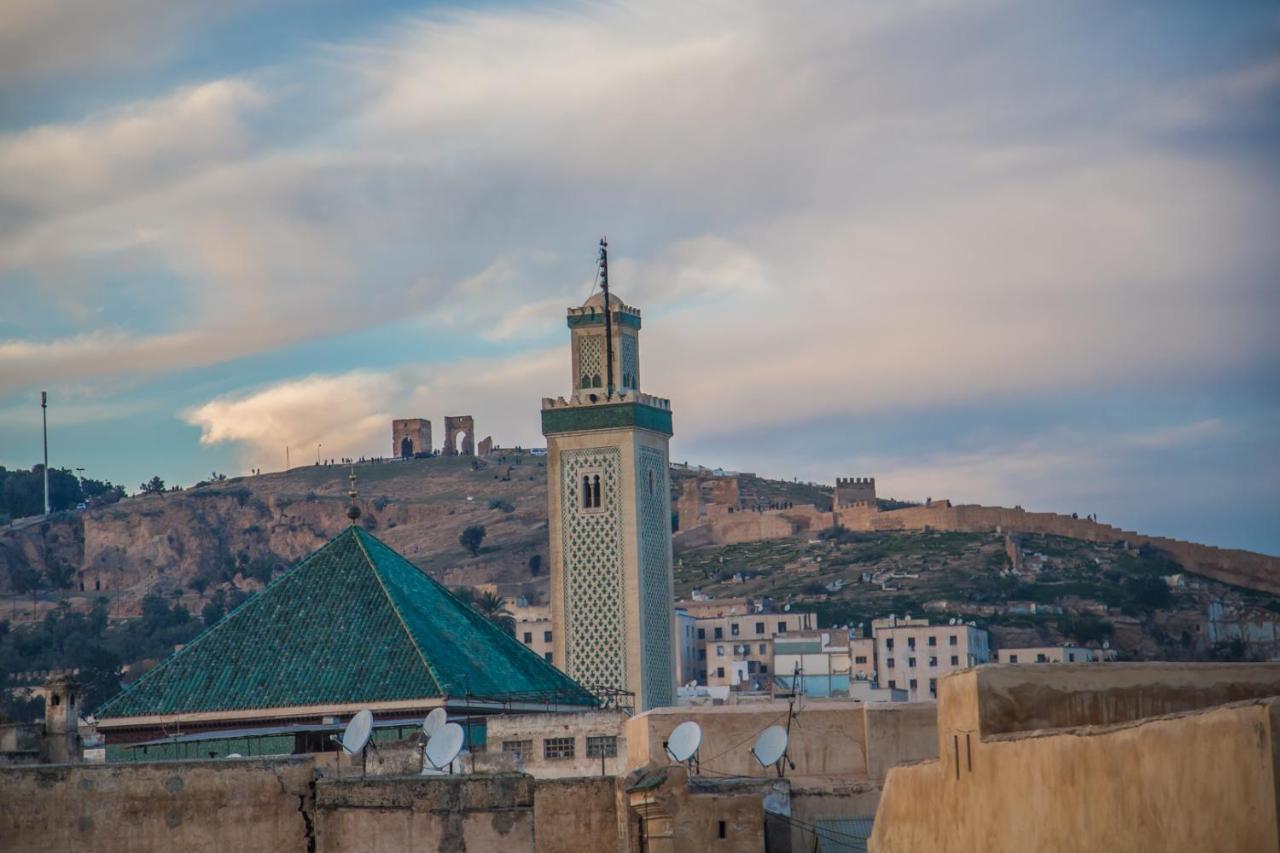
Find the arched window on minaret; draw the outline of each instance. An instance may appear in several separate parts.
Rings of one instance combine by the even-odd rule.
[[[598,388],[602,387],[602,382],[600,374],[595,374],[592,378],[592,387]]]
[[[585,374],[581,377],[581,388],[591,388],[591,377]]]
[[[601,505],[601,499],[600,476],[594,474],[591,493],[592,495],[592,502],[591,506],[598,509]]]
[[[582,490],[583,494],[583,508],[588,509],[592,507],[592,492],[590,479],[590,475],[583,475],[583,486]]]

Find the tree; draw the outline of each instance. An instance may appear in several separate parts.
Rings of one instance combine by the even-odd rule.
[[[486,536],[486,528],[482,525],[470,525],[461,532],[458,539],[459,543],[473,556],[478,556],[481,544]]]
[[[164,493],[166,489],[165,482],[157,475],[152,477],[150,481],[140,484],[140,491],[144,494],[160,494]]]
[[[56,589],[67,589],[72,586],[76,570],[73,565],[61,562],[56,562],[46,568],[46,576],[51,588]]]
[[[542,559],[541,555],[536,553],[531,555],[528,562],[528,567],[531,575],[536,577],[540,574],[542,567]]]
[[[202,619],[206,627],[210,627],[222,619],[226,611],[226,599],[223,590],[218,590],[214,595],[210,601],[205,604],[201,612]]]
[[[473,606],[488,619],[496,624],[509,634],[514,634],[515,622],[511,613],[507,610],[505,600],[500,596],[492,592],[485,591],[476,598]]]

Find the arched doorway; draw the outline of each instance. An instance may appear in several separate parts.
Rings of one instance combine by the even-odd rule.
[[[414,453],[412,438],[406,436],[402,438],[400,445],[400,453],[401,457],[406,458],[412,457]]]

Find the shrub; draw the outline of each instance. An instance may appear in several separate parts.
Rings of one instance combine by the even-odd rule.
[[[482,525],[470,525],[460,533],[458,541],[473,557],[479,554],[481,544],[486,536],[486,528]]]
[[[515,508],[511,502],[501,498],[494,498],[490,500],[488,505],[490,509],[500,510],[507,513],[513,512]]]

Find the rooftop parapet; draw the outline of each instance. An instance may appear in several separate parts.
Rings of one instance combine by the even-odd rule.
[[[542,410],[588,407],[629,403],[636,403],[670,412],[671,406],[670,400],[641,392],[633,391],[616,391],[611,397],[597,389],[589,391],[585,390],[580,394],[576,394],[568,399],[562,396],[554,398],[548,397],[542,398]]]

